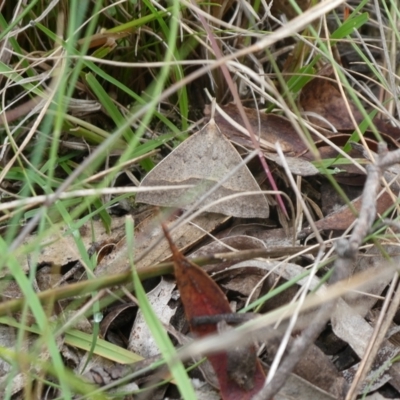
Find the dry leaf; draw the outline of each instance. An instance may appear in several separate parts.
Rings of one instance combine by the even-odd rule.
[[[76,244],[75,232],[65,227],[58,227],[58,229],[53,229],[52,233],[46,236],[46,241],[41,243],[39,252],[36,260],[38,264],[44,264],[62,266],[72,262],[80,260],[81,257]],[[117,239],[123,235],[125,230],[125,217],[118,218],[113,216],[111,228],[112,234],[108,234],[102,221],[93,220],[84,224],[78,229],[82,242],[88,250],[94,240],[99,243],[112,241],[116,238]],[[25,272],[29,270],[28,262],[26,257],[20,257],[18,260],[23,267]],[[37,241],[37,235],[33,234],[28,237],[24,244],[30,244]]]
[[[300,399],[325,400],[337,400],[337,398],[313,385],[305,380],[293,374],[291,374],[278,394],[274,396],[274,400],[296,400]]]
[[[305,152],[307,148],[293,127],[290,121],[281,116],[273,114],[266,114],[254,109],[244,107],[246,115],[259,142],[261,149],[268,151],[275,151],[275,144],[278,140],[281,145],[283,152],[290,156],[295,156]],[[217,113],[215,117],[216,122],[222,133],[224,133],[232,142],[248,148],[255,148],[249,136],[240,131],[224,116]],[[223,112],[237,124],[243,127],[244,125],[235,105],[232,103],[221,107],[221,111]],[[204,113],[210,113],[207,108]]]
[[[349,111],[337,85],[331,64],[326,64],[318,73],[318,75],[305,85],[300,94],[300,104],[304,110],[318,114],[325,119],[339,131],[352,131],[356,128],[350,117],[349,110],[353,116],[358,126],[364,119],[363,115],[351,101],[348,101]],[[380,133],[386,135],[390,142],[397,146],[397,144],[390,139],[399,140],[400,136],[400,129],[378,118],[374,118],[373,122]],[[319,118],[309,117],[310,121],[321,127],[331,129],[331,126]]]
[[[217,324],[213,323],[196,325],[192,322],[194,318],[232,313],[228,300],[217,284],[199,267],[192,263],[181,254],[170,238],[164,227],[164,232],[169,242],[173,255],[175,275],[187,319],[190,325],[191,331],[199,336],[209,335],[218,331]],[[246,346],[242,350],[251,357],[238,356],[237,348],[208,356],[218,378],[222,398],[229,400],[241,399],[242,400],[250,399],[263,387],[265,376],[256,355],[254,345]],[[247,363],[241,364],[240,359],[245,359]]]
[[[132,328],[129,339],[128,349],[145,358],[149,358],[158,355],[160,351],[149,329],[141,310],[139,310]],[[168,304],[171,299],[172,292],[175,288],[175,283],[167,280],[163,278],[157,286],[147,294],[148,299],[154,312],[158,318],[163,324],[167,325],[170,323],[170,319],[175,315],[176,309],[172,309]]]
[[[135,311],[137,307],[134,303],[124,303],[118,305],[111,308],[100,323],[100,331],[101,337],[109,340],[110,341],[107,337],[109,330],[118,329],[122,325],[124,325],[130,321],[133,321],[132,314],[133,316]]]
[[[136,268],[143,271],[147,267],[168,260],[171,256],[168,243],[165,239],[160,228],[159,219],[153,215],[136,227],[135,232],[135,258],[141,258],[135,265]],[[205,213],[195,218],[189,223],[185,223],[177,227],[171,235],[181,251],[185,251],[200,241],[207,233],[211,232],[229,218],[220,214],[215,214]],[[102,276],[112,274],[125,272],[130,269],[128,251],[133,251],[127,245],[125,238],[115,247],[113,252],[102,259],[95,271],[95,276]],[[156,242],[159,243],[149,252],[146,251]]]
[[[315,225],[318,230],[323,230],[330,231],[328,230],[344,231],[353,223],[356,218],[354,214],[347,205],[346,205],[333,212],[324,218],[316,222]],[[390,195],[385,191],[377,200],[377,213],[382,214],[391,206],[393,205],[393,201]],[[361,205],[361,198],[359,197],[351,202],[356,211],[359,212]],[[306,228],[300,232],[299,236],[303,237],[311,233],[311,228]]]
[[[373,332],[373,329],[367,321],[352,308],[342,299],[338,299],[337,307],[331,319],[332,329],[337,336],[348,343],[360,358],[362,358],[368,345]],[[398,391],[400,388],[400,368],[399,364],[391,364],[390,361],[394,356],[398,354],[398,348],[385,339],[382,346],[366,379],[364,385],[374,382],[383,384],[387,379],[391,379],[391,383]],[[347,379],[352,376],[344,374],[345,379]],[[388,367],[385,369],[381,368],[384,364]]]
[[[309,161],[305,159],[285,156],[285,161],[287,166],[291,173],[296,175],[303,176],[313,176],[319,174],[319,170]],[[268,160],[272,160],[280,166],[283,167],[283,162],[278,155],[269,153],[265,154],[265,156]]]
[[[159,206],[183,208],[188,209],[203,195],[210,189],[220,182],[235,168],[242,162],[240,155],[230,142],[219,130],[214,120],[211,121],[201,130],[182,143],[156,166],[142,181],[141,187],[171,186],[178,185],[195,185],[192,189],[180,189],[145,192],[139,193],[136,198],[137,202],[146,203]],[[204,199],[198,208],[208,205],[226,196],[248,192],[260,192],[260,194],[250,196],[240,196],[209,207],[206,211],[244,218],[267,218],[269,214],[269,206],[257,183],[246,166],[242,165],[237,172],[225,181],[221,183],[219,188]]]
[[[314,343],[307,350],[302,358],[294,368],[293,373],[320,389],[329,393],[338,399],[343,398],[346,391],[347,383],[334,365],[330,358],[323,353]],[[281,338],[276,338],[267,341],[266,345],[268,349],[268,358],[269,362],[272,362],[278,350]],[[289,342],[289,347],[293,345],[293,339],[291,338]]]
[[[315,77],[303,87],[300,96],[300,103],[304,111],[313,112],[324,118],[338,130],[354,130],[355,128],[348,111],[346,105],[334,79],[333,69],[331,65],[327,65],[319,71],[317,76]],[[349,103],[350,109],[356,121],[364,120],[361,113],[350,101]],[[312,122],[319,126],[330,129],[330,125],[317,118],[309,117]]]

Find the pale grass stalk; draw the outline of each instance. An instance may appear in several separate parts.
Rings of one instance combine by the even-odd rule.
[[[52,0],[45,10],[36,18],[27,25],[19,29],[11,31],[10,33],[10,37],[13,37],[18,35],[27,29],[31,27],[31,25],[37,23],[41,21],[51,12],[54,7],[56,7],[60,0]]]
[[[379,2],[378,0],[374,0],[375,10],[377,18],[378,26],[380,32],[381,38],[380,42],[382,47],[386,68],[387,68],[389,84],[387,90],[391,92],[392,99],[389,104],[388,109],[389,113],[392,114],[395,106],[398,115],[400,115],[400,107],[399,102],[394,100],[398,97],[398,85],[396,84],[395,77],[396,55],[397,51],[395,50],[391,56],[387,44],[387,37],[384,30],[386,25],[383,21]],[[397,45],[396,36],[393,28],[389,34],[387,35],[391,35],[392,48]]]
[[[165,190],[185,189],[189,189],[193,187],[193,185],[176,185],[174,186],[158,186],[142,188],[134,187],[100,188],[102,189],[83,189],[66,192],[57,193],[46,195],[41,195],[30,197],[31,198],[20,199],[0,204],[0,211],[6,211],[14,208],[45,204],[51,204],[60,199],[60,200],[81,197],[99,196],[108,195],[118,195],[130,193],[135,194],[141,192],[147,192]]]
[[[346,395],[346,400],[355,400],[358,396],[358,388],[368,372],[377,354],[381,347],[382,342],[385,338],[386,333],[391,324],[400,304],[400,288],[398,287],[399,275],[397,271],[396,271],[393,277],[391,284],[387,293],[378,318],[364,355],[359,366],[349,389]],[[393,293],[395,293],[395,297],[393,297]]]
[[[289,342],[289,340],[295,327],[310,287],[312,280],[315,276],[317,271],[317,268],[320,262],[325,249],[325,244],[316,227],[312,217],[305,203],[287,164],[280,145],[278,141],[276,144],[276,150],[283,164],[284,169],[289,180],[291,186],[295,193],[297,201],[301,204],[301,207],[315,235],[320,247],[316,260],[311,270],[306,284],[302,288],[299,300],[293,314],[290,319],[288,328],[286,330],[282,339],[275,357],[272,363],[265,382],[264,387],[270,383],[276,372]]]

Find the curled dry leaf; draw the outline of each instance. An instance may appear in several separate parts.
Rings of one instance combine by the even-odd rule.
[[[129,303],[125,303],[112,307],[110,310],[100,323],[100,333],[102,338],[107,338],[108,331],[114,328],[118,329],[120,325],[125,325],[128,321],[132,321],[131,317],[137,307],[135,304]]]
[[[165,227],[163,227],[165,235],[170,245],[173,256],[175,276],[187,319],[189,323],[191,331],[198,336],[205,336],[225,329],[215,323],[193,324],[193,319],[197,317],[211,316],[232,313],[228,300],[217,284],[199,267],[192,263],[181,254],[171,239]],[[238,349],[233,349],[208,356],[219,381],[221,394],[223,399],[250,399],[263,387],[265,377],[261,366],[256,356],[254,344],[240,349],[242,357],[238,357]],[[247,361],[243,364],[239,360]]]
[[[209,123],[201,130],[182,143],[171,153],[165,158],[141,181],[141,188],[163,186],[186,185],[194,185],[192,189],[178,189],[142,192],[136,196],[136,201],[161,206],[182,208],[187,209],[191,207],[210,189],[219,183],[218,189],[206,197],[197,208],[209,205],[206,211],[244,218],[266,218],[269,214],[269,208],[268,203],[246,165],[242,165],[235,173],[226,180],[222,181],[232,170],[242,163],[242,159],[237,151],[229,141],[220,131],[215,121],[211,119]],[[215,205],[211,203],[230,195],[243,194],[247,192],[260,192],[256,194],[236,197]]]

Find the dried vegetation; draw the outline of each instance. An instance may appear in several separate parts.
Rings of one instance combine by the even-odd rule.
[[[0,6],[0,213],[1,227],[0,377],[1,399],[107,399],[111,398],[258,399],[383,399],[400,397],[400,369],[397,362],[400,294],[398,287],[399,228],[398,218],[400,114],[398,84],[399,11],[397,1],[274,1],[154,2],[150,0],[56,1],[1,1]]]

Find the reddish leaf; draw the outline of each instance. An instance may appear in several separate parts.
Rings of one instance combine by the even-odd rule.
[[[169,243],[173,256],[175,276],[185,311],[186,318],[189,322],[191,331],[200,337],[218,332],[217,323],[193,324],[193,318],[200,317],[232,313],[228,300],[217,284],[200,268],[185,258],[172,241],[164,225],[163,227],[164,233]],[[226,400],[241,400],[250,399],[264,386],[265,376],[261,366],[256,356],[256,351],[253,345],[247,345],[240,349],[241,357],[236,349],[231,350],[207,356],[214,369],[220,385],[221,397]],[[241,363],[244,358],[246,362],[243,366]]]

